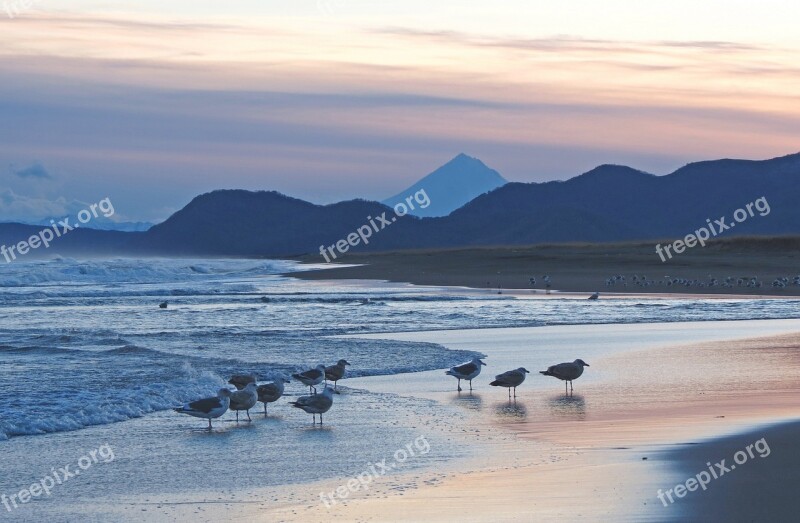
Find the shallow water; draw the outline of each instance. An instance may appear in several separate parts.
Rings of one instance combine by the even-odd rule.
[[[0,468],[0,493],[12,493],[106,443],[117,450],[113,464],[97,464],[80,479],[61,486],[60,494],[22,507],[14,516],[38,520],[58,513],[53,500],[104,498],[164,492],[215,492],[224,495],[265,486],[298,483],[356,473],[368,462],[406,444],[427,426],[429,438],[446,437],[446,428],[459,422],[450,414],[482,406],[465,400],[442,406],[421,399],[351,390],[337,397],[325,430],[310,430],[310,417],[281,402],[274,407],[274,417],[249,424],[218,422],[213,433],[203,431],[205,421],[179,416],[168,410],[186,401],[214,393],[232,373],[254,372],[261,380],[345,358],[353,363],[350,376],[398,375],[399,382],[410,383],[400,374],[446,368],[475,355],[469,342],[454,350],[416,340],[352,339],[340,335],[430,330],[582,324],[796,317],[799,300],[679,299],[626,298],[594,302],[564,298],[532,300],[427,287],[299,281],[277,274],[302,268],[288,262],[261,260],[116,260],[88,261],[58,260],[4,265],[0,278],[0,436],[4,459]],[[417,466],[424,466],[468,452],[461,445],[432,445],[438,449]],[[307,389],[290,383],[286,395],[297,396]],[[519,416],[525,413],[500,409],[498,416]],[[167,309],[157,307],[164,299],[170,303]]]

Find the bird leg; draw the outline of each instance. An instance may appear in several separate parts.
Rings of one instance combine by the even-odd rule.
[[[212,430],[212,427],[211,420],[212,419],[208,418],[208,430]]]
[[[470,378],[469,382],[470,386],[470,391],[474,390],[472,388],[472,381]]]
[[[239,420],[239,412],[238,410],[234,412],[236,412],[236,421],[238,424]]]
[[[456,378],[458,379],[458,383],[457,390],[459,392],[463,391],[462,390],[460,386],[460,382],[461,380],[460,378]]]
[[[250,417],[249,412],[249,408],[246,412],[248,417],[248,421],[252,421],[252,419]]]
[[[515,399],[516,397],[516,387],[514,387],[513,395]]]
[[[267,415],[267,404],[265,401],[264,406],[264,416],[266,419]]]
[[[323,423],[322,418],[322,414],[320,414],[320,425],[321,427]]]

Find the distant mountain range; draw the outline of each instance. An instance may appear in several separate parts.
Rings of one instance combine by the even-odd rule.
[[[483,194],[444,217],[420,218],[406,215],[372,235],[369,245],[360,245],[352,250],[378,250],[567,242],[602,242],[680,238],[723,216],[730,222],[735,211],[762,197],[769,203],[769,214],[761,217],[758,213],[726,232],[725,236],[800,234],[800,153],[764,161],[722,160],[692,163],[666,176],[657,176],[623,166],[604,165],[569,180],[540,183],[509,183]],[[91,253],[140,255],[285,256],[319,252],[320,246],[330,246],[382,214],[393,217],[392,207],[376,202],[354,200],[321,206],[277,193],[227,190],[198,195],[184,208],[146,232],[74,231],[52,246],[47,254],[87,255]],[[9,245],[34,233],[36,227],[0,223],[0,244]],[[445,176],[434,176],[429,195],[432,202],[441,189],[440,180],[466,170],[443,168]],[[491,179],[480,175],[484,165],[476,160],[459,156],[451,164],[474,168],[480,180]]]
[[[460,154],[452,160],[425,177],[410,187],[396,195],[383,201],[384,206],[394,207],[398,202],[404,202],[407,198],[412,197],[419,191],[424,191],[431,203],[425,208],[417,207],[409,213],[421,217],[437,217],[446,216],[481,195],[491,191],[508,183],[498,172],[488,167],[481,161],[464,154]]]
[[[84,225],[85,228],[98,230],[109,231],[138,232],[144,232],[154,225],[150,222],[116,222],[102,216],[94,217],[91,221]],[[57,222],[65,218],[64,216],[48,218],[34,222],[28,222],[25,224],[32,225],[48,226],[52,223],[51,220]]]

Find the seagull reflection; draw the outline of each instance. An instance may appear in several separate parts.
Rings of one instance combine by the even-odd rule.
[[[480,395],[471,393],[465,394],[459,393],[453,397],[452,403],[466,408],[470,410],[474,410],[476,411],[481,410],[482,406],[482,400]]]
[[[570,418],[577,420],[581,420],[585,418],[586,414],[586,403],[582,395],[574,395],[566,396],[560,395],[550,398],[549,404],[552,414],[557,417]]]
[[[512,400],[504,403],[499,403],[495,404],[494,409],[496,415],[509,421],[521,421],[527,418],[527,409],[524,404],[518,404],[516,400]]]

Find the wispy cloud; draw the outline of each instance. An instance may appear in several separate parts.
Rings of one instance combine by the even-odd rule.
[[[368,186],[367,197],[385,196],[459,150],[490,154],[484,159],[512,179],[532,180],[570,175],[602,162],[653,161],[636,166],[661,173],[665,164],[718,156],[738,155],[763,157],[796,149],[800,111],[796,95],[796,53],[751,41],[583,38],[563,35],[523,37],[359,23],[344,24],[303,19],[193,20],[150,16],[64,15],[33,13],[4,26],[0,39],[0,109],[5,125],[0,128],[0,162],[40,158],[59,173],[68,165],[82,191],[114,186],[126,194],[111,195],[122,207],[125,196],[145,193],[140,186],[158,182],[160,189],[152,208],[181,204],[195,193],[223,186],[276,189],[291,193],[330,199],[348,197]],[[20,185],[48,179],[49,170],[30,165],[13,176]]]
[[[53,178],[46,168],[40,163],[36,163],[24,168],[17,168],[13,166],[10,166],[10,171],[19,178],[28,179],[30,178],[43,180]]]

